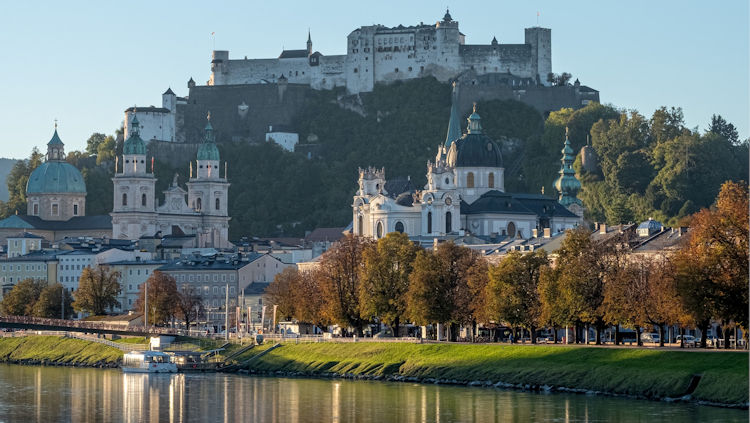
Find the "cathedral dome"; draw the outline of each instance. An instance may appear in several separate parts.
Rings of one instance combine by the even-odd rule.
[[[64,157],[63,144],[59,137],[56,128],[54,134],[48,145],[47,161],[35,169],[29,177],[26,189],[27,194],[50,193],[86,193],[86,188],[83,177],[79,170],[72,165],[64,161]]]
[[[146,146],[144,142],[140,137],[139,132],[139,122],[136,115],[134,115],[131,125],[130,135],[123,145],[123,155],[146,155]]]
[[[469,123],[468,128],[468,133],[453,142],[447,156],[448,165],[452,167],[502,167],[503,165],[500,147],[490,138],[482,132],[480,117],[476,112],[476,106],[473,112],[468,119]]]

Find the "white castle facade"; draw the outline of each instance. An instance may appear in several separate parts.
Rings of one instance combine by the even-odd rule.
[[[195,235],[198,247],[226,248],[230,246],[228,239],[229,220],[227,204],[229,183],[224,169],[224,177],[220,177],[220,160],[218,150],[214,142],[213,129],[209,121],[205,129],[205,138],[199,148],[196,161],[191,164],[191,172],[186,191],[178,185],[176,175],[170,187],[165,191],[165,202],[160,205],[156,203],[155,191],[156,179],[153,172],[153,160],[149,173],[146,146],[139,133],[140,124],[134,110],[131,129],[124,145],[122,158],[118,157],[114,181],[114,205],[112,213],[112,237],[119,239],[136,239],[154,236],[158,233],[165,235]]]
[[[229,51],[213,50],[209,85],[228,85],[274,83],[285,80],[291,83],[306,84],[315,89],[329,89],[343,86],[352,94],[372,91],[375,84],[431,76],[445,82],[466,71],[473,71],[479,75],[491,73],[508,73],[521,78],[530,78],[540,84],[547,84],[547,76],[551,71],[551,29],[536,27],[525,29],[524,44],[500,44],[494,37],[490,45],[465,45],[465,35],[460,32],[458,24],[447,11],[442,20],[433,25],[421,24],[407,27],[401,26],[391,28],[380,25],[364,26],[353,31],[347,36],[347,54],[327,56],[313,50],[309,33],[306,50],[283,50],[278,58],[264,59],[229,59]]]

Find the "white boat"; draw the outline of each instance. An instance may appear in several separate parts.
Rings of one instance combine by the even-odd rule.
[[[128,373],[177,373],[177,365],[171,361],[168,354],[158,351],[132,351],[124,355],[122,365],[121,365],[123,372]]]

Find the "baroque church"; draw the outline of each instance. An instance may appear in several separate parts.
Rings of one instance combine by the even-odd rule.
[[[197,247],[226,248],[230,246],[228,235],[229,222],[228,209],[228,190],[227,169],[225,164],[224,177],[220,175],[220,157],[215,141],[209,113],[203,141],[199,147],[194,169],[191,161],[187,192],[177,184],[177,174],[168,189],[164,191],[165,201],[160,206],[156,202],[155,191],[156,179],[153,172],[153,158],[151,158],[151,173],[148,168],[146,145],[139,133],[140,126],[136,115],[134,115],[130,131],[123,147],[122,161],[118,156],[115,167],[114,186],[114,205],[112,213],[112,237],[120,239],[135,239],[157,235],[195,235]]]
[[[581,201],[576,196],[581,187],[571,166],[575,157],[566,133],[561,168],[555,186],[559,193],[558,199],[539,194],[513,194],[505,192],[503,159],[499,145],[483,132],[480,117],[475,107],[468,119],[467,131],[462,136],[459,124],[459,114],[456,105],[454,84],[454,98],[445,142],[439,147],[435,160],[427,164],[427,183],[422,190],[386,182],[385,169],[359,169],[359,188],[353,200],[353,234],[379,239],[387,233],[396,231],[408,234],[414,240],[430,241],[436,238],[449,239],[471,236],[489,243],[513,238],[526,239],[545,233],[555,234],[582,224],[583,209]]]

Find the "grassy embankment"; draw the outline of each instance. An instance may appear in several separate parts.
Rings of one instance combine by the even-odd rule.
[[[118,349],[102,344],[78,339],[53,336],[25,336],[25,337],[0,338],[0,362],[32,362],[69,364],[89,366],[105,364],[112,365],[122,360],[123,352]]]
[[[703,375],[692,396],[696,400],[729,404],[748,403],[748,354],[740,352],[704,352],[662,351],[650,349],[627,349],[548,346],[452,345],[389,343],[322,343],[318,344],[289,344],[272,351],[248,364],[251,370],[262,372],[280,371],[313,375],[321,375],[330,373],[388,377],[395,376],[464,381],[487,381],[583,389],[610,393],[643,396],[651,398],[678,397],[686,393],[693,374]]]

